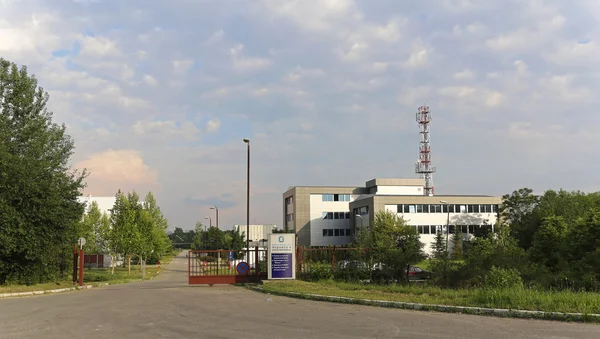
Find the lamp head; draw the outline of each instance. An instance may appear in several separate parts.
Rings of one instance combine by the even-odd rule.
[[[242,140],[246,143],[250,143],[250,140],[246,138],[245,138]]]

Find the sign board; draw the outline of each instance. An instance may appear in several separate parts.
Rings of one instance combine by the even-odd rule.
[[[245,262],[240,262],[236,267],[237,272],[241,275],[245,275],[249,272],[250,268],[249,264]]]
[[[268,279],[295,279],[296,269],[296,258],[295,233],[287,233],[283,234],[269,234],[268,251]]]
[[[230,251],[228,256],[228,260],[231,261],[235,260],[234,259],[234,252],[232,251]]]
[[[82,237],[81,236],[78,240],[78,244],[81,250],[83,247],[86,243],[86,239]]]

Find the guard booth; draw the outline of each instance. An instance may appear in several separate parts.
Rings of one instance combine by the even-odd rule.
[[[212,286],[216,284],[232,284],[253,282],[257,283],[267,278],[267,248],[254,247],[247,250],[244,249],[236,251],[228,250],[190,250],[188,253],[188,278],[189,284],[206,284]]]
[[[295,279],[296,271],[296,257],[295,234],[270,234],[268,248],[257,247],[235,251],[229,250],[189,250],[188,255],[188,275],[189,285],[206,284],[211,286],[218,284],[257,283],[267,279]]]

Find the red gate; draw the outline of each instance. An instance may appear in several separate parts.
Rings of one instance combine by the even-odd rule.
[[[188,272],[189,284],[207,284],[211,286],[215,284],[231,284],[253,282],[259,282],[267,278],[267,250],[256,247],[248,251],[244,250],[190,250],[188,253]],[[240,264],[240,270],[236,269]]]

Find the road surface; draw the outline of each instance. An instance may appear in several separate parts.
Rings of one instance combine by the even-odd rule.
[[[172,261],[155,280],[59,294],[20,298],[0,299],[0,338],[145,338],[328,338],[483,338],[487,339],[506,338],[541,338],[548,339],[559,338],[600,339],[600,326],[596,325],[513,319],[401,310],[300,300],[267,295],[231,286],[218,287],[190,286],[186,285],[187,261],[183,253]]]

